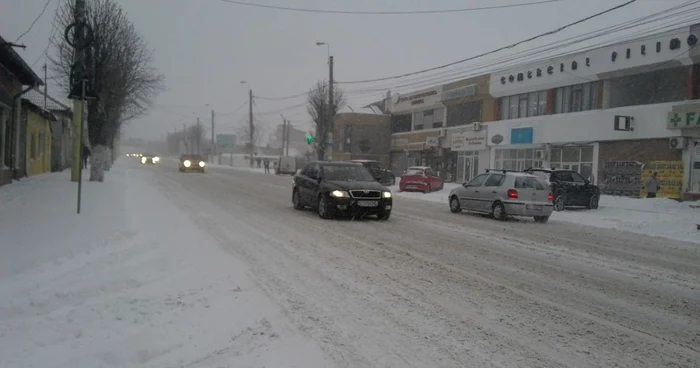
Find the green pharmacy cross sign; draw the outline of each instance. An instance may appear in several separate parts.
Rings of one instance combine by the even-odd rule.
[[[678,112],[668,112],[667,123],[667,128],[672,129],[697,128],[700,128],[700,111]]]

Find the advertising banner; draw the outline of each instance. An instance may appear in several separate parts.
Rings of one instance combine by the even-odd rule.
[[[683,176],[684,170],[683,161],[652,161],[643,168],[640,179],[642,186],[647,179],[652,173],[656,172],[658,181],[660,186],[659,192],[657,192],[657,197],[670,198],[681,198],[681,194],[683,185]],[[647,194],[644,189],[640,189],[640,195],[645,198]]]
[[[607,195],[635,197],[639,197],[640,195],[642,168],[642,163],[637,161],[613,161],[604,163],[603,172],[603,178],[601,188],[601,193]]]

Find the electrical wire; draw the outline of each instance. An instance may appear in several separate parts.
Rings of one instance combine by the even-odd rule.
[[[42,10],[38,16],[36,17],[27,30],[18,37],[15,41],[16,44],[20,39],[31,31],[33,27],[41,17],[42,17],[46,10],[48,6],[51,2],[53,0],[47,0]]]
[[[471,8],[451,9],[429,10],[401,11],[354,11],[332,10],[305,8],[287,7],[253,3],[235,0],[218,0],[225,3],[243,6],[277,10],[312,13],[329,14],[358,15],[406,15],[429,14],[461,13],[497,9],[501,9],[522,7],[539,5],[563,1],[564,0],[543,0],[532,2],[521,3],[505,5],[489,6]]]
[[[337,81],[336,84],[352,84],[365,83],[397,79],[441,69],[466,62],[505,50],[513,48],[520,45],[540,38],[558,33],[575,25],[580,24],[589,20],[611,12],[630,5],[636,2],[638,0],[630,0],[624,3],[578,20],[555,29],[517,42],[506,46],[477,55],[449,63],[430,68],[408,73],[387,77],[363,80],[351,81]]]
[[[422,76],[402,80],[407,81],[412,81],[412,83],[400,85],[394,84],[384,84],[363,89],[344,91],[349,95],[368,92],[372,93],[400,87],[407,87],[442,82],[446,82],[470,77],[464,74],[479,72],[486,67],[490,70],[497,66],[506,68],[525,63],[530,60],[534,60],[541,55],[550,54],[549,58],[559,57],[550,53],[555,51],[602,36],[607,36],[648,23],[658,22],[665,19],[674,19],[673,28],[678,28],[682,27],[677,17],[683,15],[690,21],[695,14],[683,9],[691,5],[700,3],[700,1],[694,0],[660,11],[656,13],[592,31],[579,35],[523,51],[480,62],[469,66],[468,69],[453,69],[442,71],[426,76]],[[643,36],[638,32],[631,37],[629,35],[581,48],[574,51],[584,51],[599,46],[622,42],[631,38],[638,38]],[[275,97],[258,97],[267,100],[281,100],[292,99],[307,95],[308,91],[287,96]],[[656,27],[643,35],[661,31],[665,27]],[[571,55],[572,49],[559,55]],[[514,62],[514,65],[503,65],[508,62]],[[689,10],[700,14],[697,9]]]
[[[47,46],[39,56],[30,66],[32,68],[45,56],[46,56],[51,45],[51,41],[55,36],[58,29],[57,26],[57,20],[58,14],[62,5],[60,0],[58,5],[57,10],[54,15],[52,22],[52,28],[49,34]]]

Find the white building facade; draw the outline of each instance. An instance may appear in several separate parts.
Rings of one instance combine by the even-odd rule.
[[[700,105],[698,92],[700,83],[699,54],[700,28],[688,27],[644,38],[556,58],[526,64],[490,75],[489,92],[496,100],[496,121],[489,123],[486,143],[490,151],[490,168],[520,170],[532,167],[550,167],[574,170],[590,181],[599,185],[605,194],[637,196],[644,194],[641,185],[644,176],[653,171],[660,172],[662,189],[668,197],[699,198],[700,194]]]

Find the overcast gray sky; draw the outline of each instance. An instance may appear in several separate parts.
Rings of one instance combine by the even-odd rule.
[[[327,78],[327,50],[314,44],[318,41],[328,42],[335,59],[335,78],[340,81],[364,80],[411,72],[458,60],[497,48],[555,28],[626,1],[622,0],[564,0],[554,3],[505,9],[418,15],[350,15],[307,13],[246,7],[217,0],[118,0],[129,17],[154,50],[156,66],[165,76],[167,89],[158,97],[150,114],[129,123],[125,131],[127,136],[154,139],[166,132],[195,122],[198,115],[207,125],[210,121],[210,107],[217,111],[217,132],[233,132],[247,117],[247,106],[234,111],[247,102],[247,86],[239,83],[243,80],[248,81],[256,96],[267,97],[289,96],[305,92],[318,80]],[[468,8],[534,2],[538,0],[344,0],[247,0],[254,3],[304,8],[361,11],[394,11]],[[686,2],[682,0],[640,0],[630,6],[499,55],[504,55],[636,18]],[[354,106],[380,99],[387,89],[407,92],[447,78],[444,70],[410,78],[354,85],[340,85],[347,90],[349,103]],[[46,0],[0,0],[0,34],[11,42],[27,29],[46,4]],[[21,41],[28,47],[17,52],[42,76],[43,52],[47,47],[54,14],[60,3],[74,0],[51,0],[45,13]],[[280,122],[282,113],[301,129],[310,128],[302,97],[281,100],[256,100],[256,120],[271,127]],[[453,80],[469,73],[470,62],[449,68]],[[50,94],[62,97],[66,94],[50,85]]]

